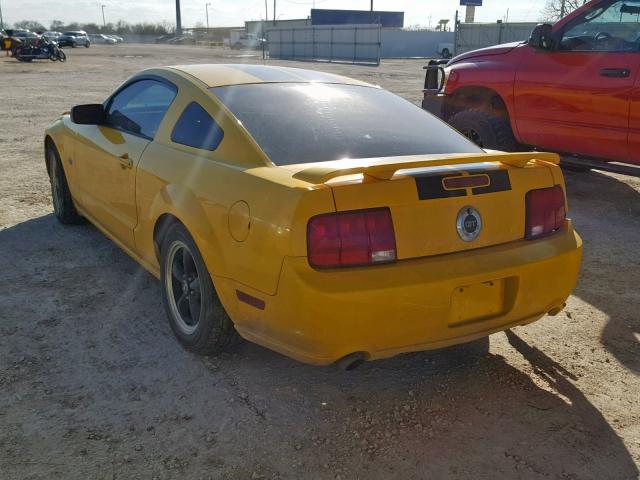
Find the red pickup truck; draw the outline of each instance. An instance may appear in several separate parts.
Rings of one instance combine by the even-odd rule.
[[[521,145],[604,160],[640,164],[640,0],[592,0],[554,25],[542,24],[536,27],[527,42],[506,44],[461,54],[442,66],[435,61],[428,65],[422,107],[440,117],[485,148],[509,151],[518,149]]]

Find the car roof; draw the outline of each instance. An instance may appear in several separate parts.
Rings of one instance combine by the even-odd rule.
[[[264,83],[309,83],[313,82],[322,83],[347,84],[365,86],[373,86],[368,83],[342,76],[318,71],[288,67],[240,64],[198,64],[194,65],[173,66],[165,68],[179,71],[196,78],[205,84],[210,88],[234,85]]]

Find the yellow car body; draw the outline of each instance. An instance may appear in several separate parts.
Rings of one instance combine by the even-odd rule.
[[[134,76],[127,84],[139,78],[160,78],[172,83],[178,91],[152,140],[106,126],[74,124],[66,113],[46,131],[45,144],[57,150],[76,210],[151,273],[160,278],[159,237],[169,222],[180,222],[189,232],[200,251],[221,302],[242,337],[304,362],[325,365],[357,352],[364,359],[379,359],[405,352],[438,348],[473,340],[559,312],[575,286],[581,262],[581,240],[568,219],[551,235],[531,240],[525,238],[525,198],[531,190],[565,185],[555,154],[481,152],[350,159],[276,166],[238,119],[212,91],[221,86],[287,82],[318,85],[348,85],[368,89],[377,87],[343,77],[280,67],[241,68],[233,66],[199,65],[151,69]],[[333,212],[354,211],[381,207],[391,210],[396,246],[395,261],[386,264],[322,269],[312,267],[308,258],[308,225],[312,217]],[[185,108],[195,101],[217,121],[225,136],[213,152],[172,142],[172,132]],[[458,189],[456,195],[421,199],[415,183],[420,175],[470,177],[479,172],[491,182],[507,178],[510,188],[476,194],[475,188]],[[483,229],[474,241],[464,241],[456,230],[456,216],[469,205],[482,214]]]

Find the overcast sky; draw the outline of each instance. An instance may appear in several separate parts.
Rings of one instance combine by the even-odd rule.
[[[116,0],[89,1],[85,0],[0,0],[4,20],[9,23],[26,19],[39,21],[47,26],[53,20],[102,23],[101,5],[105,5],[105,13],[108,23],[122,19],[132,23],[141,22],[175,21],[175,0],[138,0],[134,1]],[[428,25],[430,17],[434,26],[440,18],[453,18],[457,7],[463,12],[465,7],[459,7],[459,0],[375,0],[374,9],[379,10],[405,11],[405,26],[417,24]],[[211,5],[209,9],[210,26],[242,26],[244,21],[264,18],[265,0],[208,0]],[[545,0],[484,0],[484,6],[477,8],[476,21],[493,21],[505,17],[509,7],[509,21],[537,21]],[[317,8],[368,9],[370,4],[368,0],[277,0],[277,14],[279,18],[306,18],[314,4]],[[190,27],[199,22],[205,23],[205,0],[182,0],[182,10],[183,26]],[[267,0],[270,19],[273,13],[273,0]]]

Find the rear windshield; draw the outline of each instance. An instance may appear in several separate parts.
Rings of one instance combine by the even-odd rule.
[[[481,149],[441,121],[413,104],[383,89],[353,85],[310,83],[264,83],[211,88],[211,90],[239,120],[273,162],[279,165],[328,161],[346,158],[366,158],[429,154],[464,153],[481,153]]]

